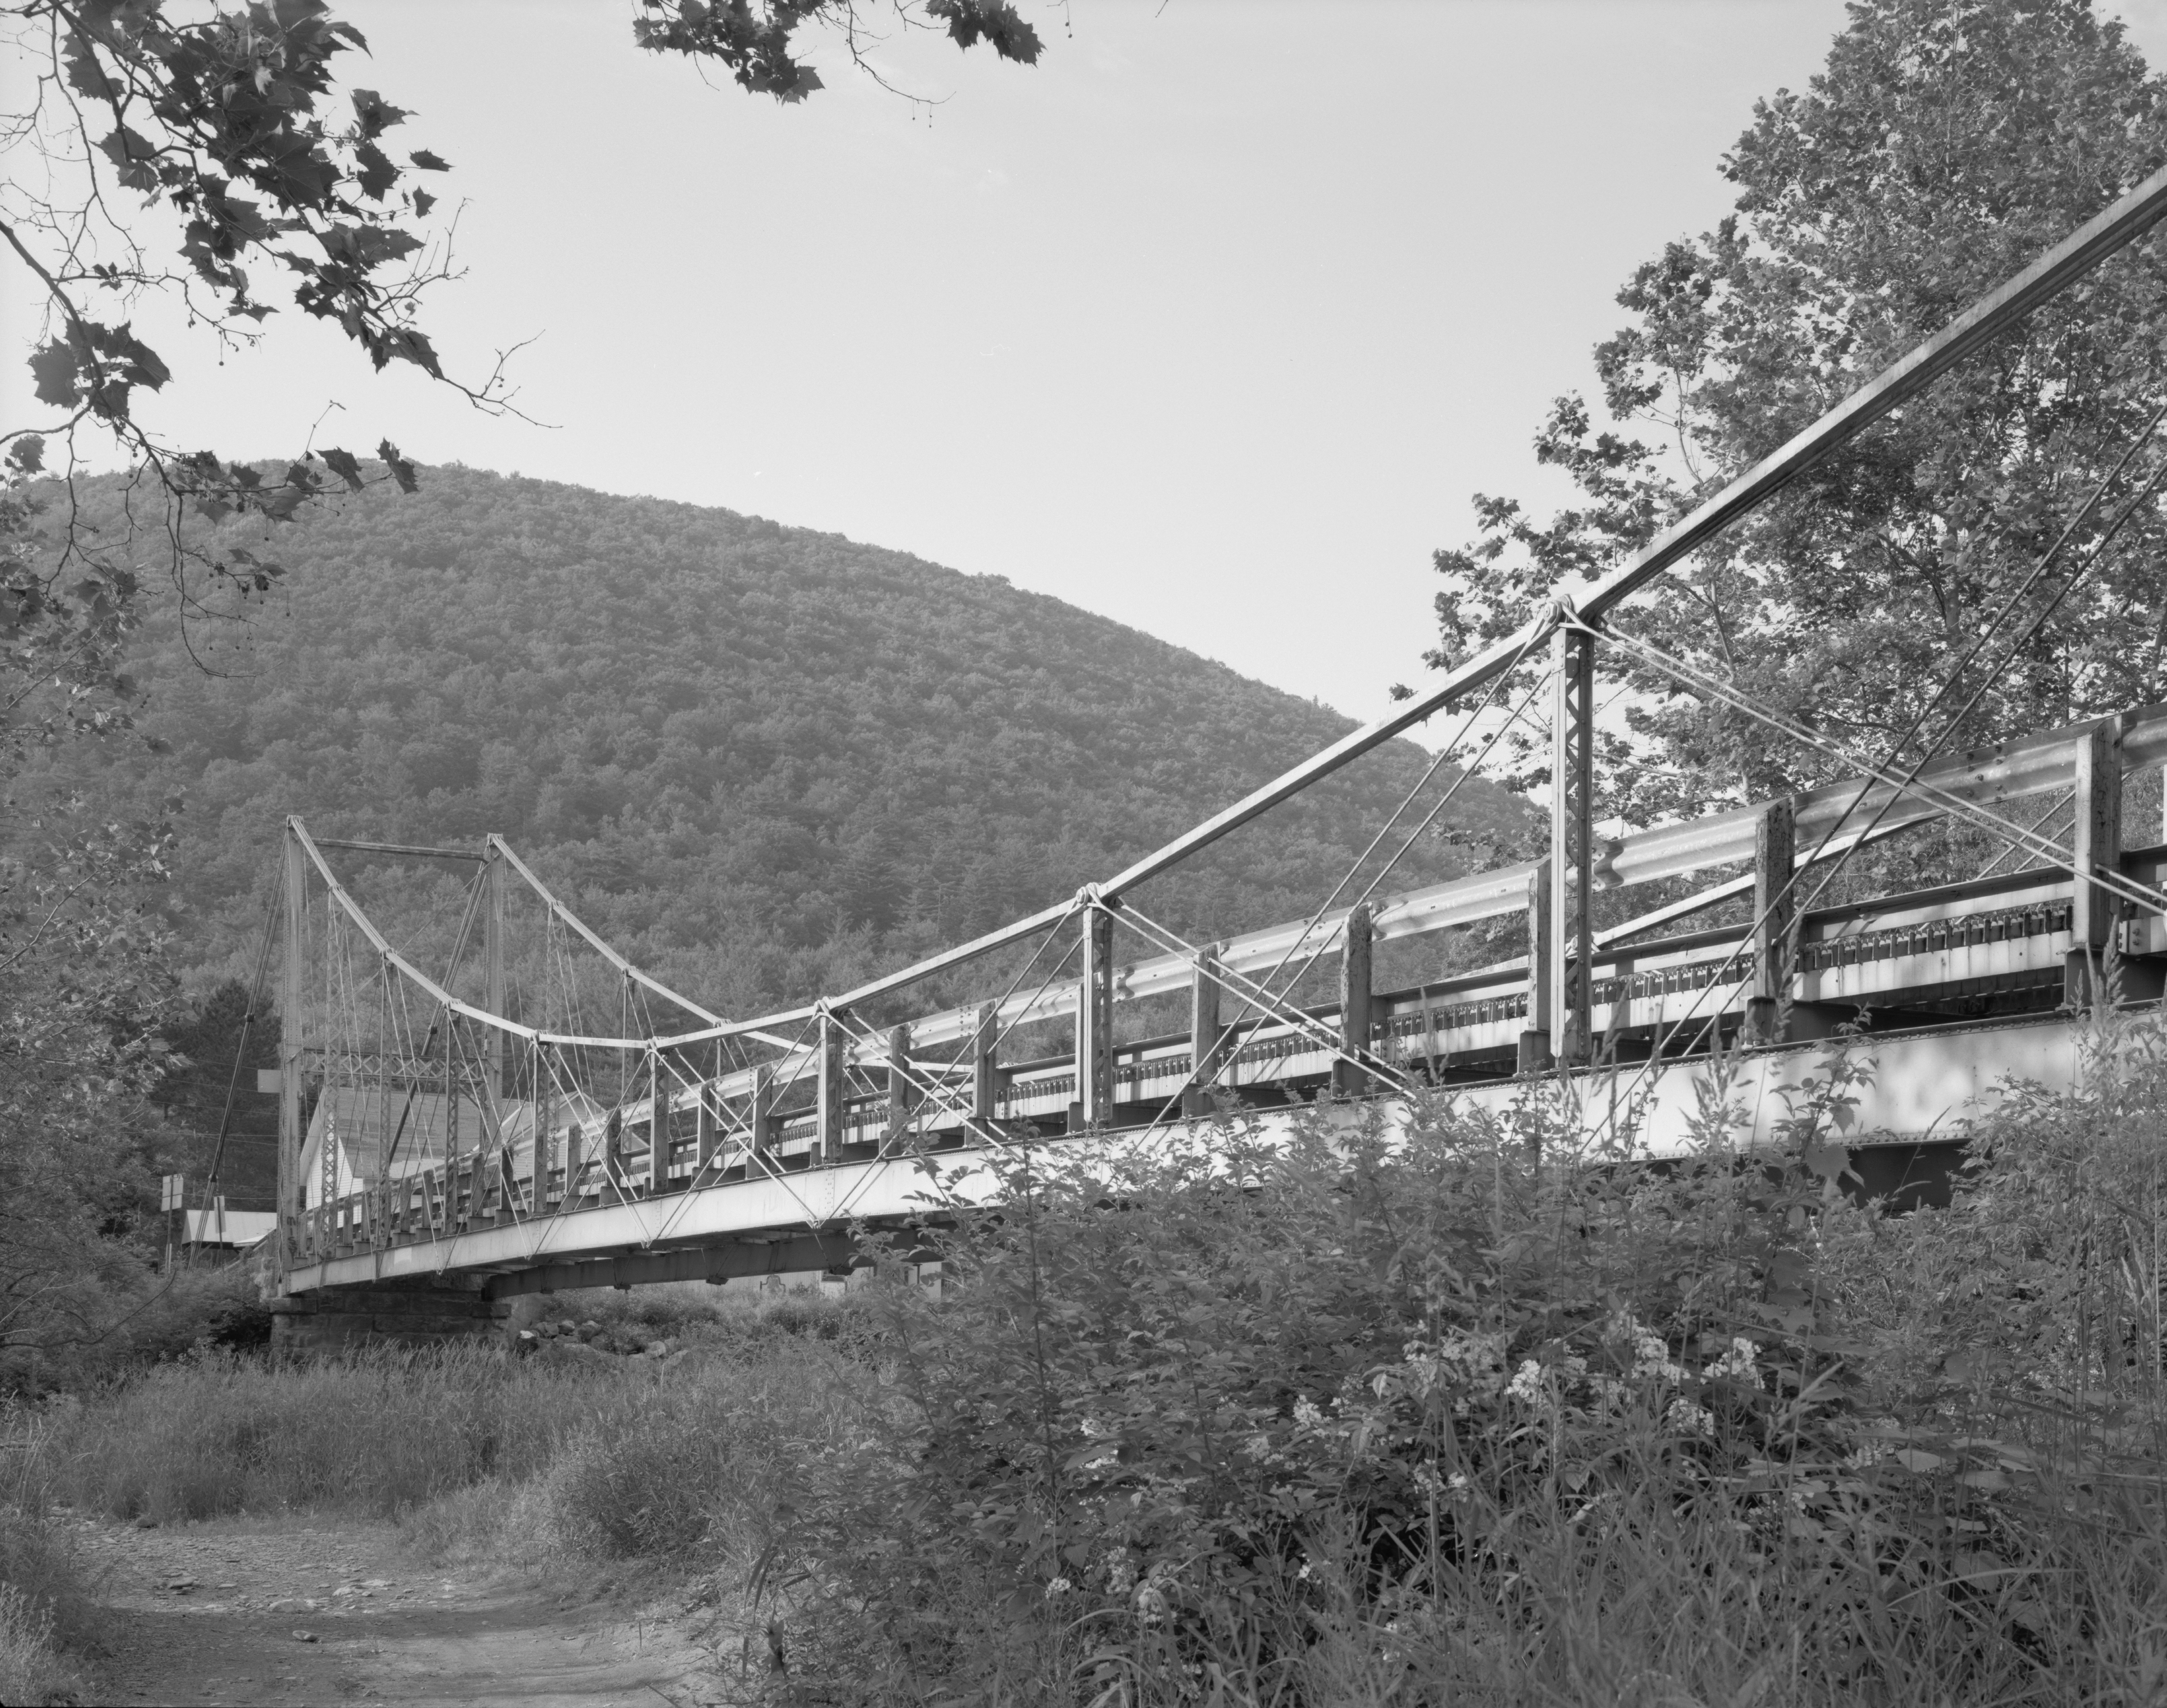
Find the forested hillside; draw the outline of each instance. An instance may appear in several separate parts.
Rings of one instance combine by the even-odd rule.
[[[95,784],[117,800],[130,789],[183,791],[171,901],[188,959],[203,974],[240,972],[257,931],[282,814],[300,812],[319,833],[418,842],[467,841],[500,830],[599,928],[638,960],[731,1007],[814,990],[1041,906],[1154,845],[1348,728],[1346,720],[1144,634],[990,577],[968,577],[895,552],[730,512],[452,468],[427,470],[417,495],[383,488],[328,504],[269,536],[236,529],[218,542],[277,557],[290,574],[244,623],[161,616],[143,631],[135,671],[149,699],[141,725],[172,752]],[[1319,900],[1418,775],[1426,756],[1402,743],[1224,844],[1157,888],[1156,907],[1184,924],[1217,933],[1301,912]],[[1471,783],[1447,814],[1460,838],[1518,846],[1526,813],[1516,799]],[[1392,887],[1462,870],[1466,853],[1438,836],[1409,855]],[[1317,611],[1288,611],[1288,622],[1340,618],[1322,573]],[[363,872],[368,894],[410,878]]]

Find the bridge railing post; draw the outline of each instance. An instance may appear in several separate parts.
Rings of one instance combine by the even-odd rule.
[[[829,1166],[841,1161],[845,1092],[844,1060],[845,1034],[833,1016],[824,1009],[819,1018],[817,1043],[818,1061],[816,1081],[816,1140],[813,1162]]]
[[[896,1025],[887,1034],[886,1143],[892,1147],[901,1146],[908,1137],[913,1106],[909,1065],[912,1029],[907,1025]]]
[[[1521,1074],[1540,1072],[1553,1066],[1550,1025],[1554,968],[1552,910],[1555,900],[1551,879],[1552,859],[1539,861],[1528,882],[1527,913],[1529,947],[1526,1024],[1519,1035],[1517,1068]]]
[[[747,1111],[749,1141],[748,1174],[758,1171],[759,1166],[771,1155],[773,1148],[775,1119],[774,1115],[775,1091],[773,1069],[770,1064],[761,1063],[755,1066]]]
[[[1552,793],[1550,879],[1552,891],[1547,1027],[1555,1058],[1567,1065],[1585,1062],[1591,1055],[1592,930],[1591,894],[1594,881],[1592,729],[1594,690],[1594,637],[1561,625],[1552,634]]]
[[[976,1123],[991,1123],[998,1118],[999,1086],[998,1052],[999,1035],[998,1005],[988,1001],[979,1005],[972,1038],[972,1118]]]
[[[669,1179],[671,1111],[670,1076],[662,1050],[650,1045],[648,1054],[649,1076],[649,1145],[646,1187],[650,1196],[666,1191]]]
[[[1190,1041],[1192,1068],[1190,1080],[1183,1092],[1183,1113],[1191,1119],[1209,1116],[1213,1111],[1213,1087],[1220,1069],[1225,1031],[1221,1005],[1222,986],[1218,977],[1217,944],[1205,945],[1192,975]]]
[[[714,1044],[711,1071],[700,1080],[697,1105],[695,1179],[703,1178],[719,1143],[717,1082],[722,1075],[723,1048],[720,1039]]]
[[[1796,855],[1795,815],[1793,801],[1788,796],[1765,804],[1756,822],[1754,861],[1752,972],[1745,1017],[1744,1041],[1751,1045],[1773,1044],[1783,1041],[1783,1009],[1790,991],[1795,952],[1796,894],[1792,880]]]
[[[1345,1055],[1362,1060],[1369,1055],[1373,1002],[1373,927],[1370,907],[1364,902],[1350,909],[1343,927],[1340,960],[1340,1046]],[[1371,1076],[1361,1067],[1343,1057],[1333,1063],[1332,1080],[1333,1092],[1342,1097],[1359,1097],[1369,1089]]]
[[[2071,862],[2075,872],[2073,891],[2070,947],[2065,960],[2064,1002],[2081,1011],[2107,1000],[2102,967],[2120,911],[2117,899],[2090,880],[2093,873],[2118,873],[2121,856],[2122,777],[2119,748],[2119,718],[2101,719],[2077,738],[2074,745],[2074,817]]]
[[[1077,1097],[1072,1107],[1072,1125],[1084,1130],[1110,1122],[1114,1098],[1113,993],[1115,968],[1112,916],[1102,907],[1094,905],[1084,911],[1082,922],[1083,966],[1079,984],[1075,1037]]]
[[[549,1181],[552,1171],[554,1111],[554,1078],[546,1055],[547,1047],[537,1038],[531,1049],[532,1208],[534,1214],[541,1214],[548,1208]]]

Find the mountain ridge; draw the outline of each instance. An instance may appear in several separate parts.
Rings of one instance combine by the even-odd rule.
[[[326,834],[436,843],[503,833],[604,936],[674,983],[746,1006],[823,988],[1019,917],[1115,870],[1355,727],[1352,721],[1133,627],[990,574],[964,574],[905,553],[729,510],[442,465],[411,495],[378,489],[331,501],[273,532],[232,520],[211,530],[210,547],[243,547],[289,566],[279,592],[242,623],[197,623],[185,639],[167,603],[136,637],[132,666],[149,697],[140,725],[172,749],[162,774],[186,785],[171,909],[201,973],[236,970],[260,914],[280,817],[294,811]],[[1176,927],[1222,934],[1308,912],[1430,763],[1412,743],[1395,743],[1150,886],[1150,906]],[[1478,779],[1455,801],[1451,836],[1423,838],[1387,887],[1432,881],[1466,867],[1465,843],[1518,847],[1525,806]],[[106,790],[156,786],[155,768],[138,759],[103,767]],[[416,885],[364,860],[356,891],[382,900]],[[188,645],[231,674],[207,674],[190,663]]]

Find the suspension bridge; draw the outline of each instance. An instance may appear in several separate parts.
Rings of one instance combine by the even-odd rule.
[[[1876,1192],[1915,1182],[2017,1081],[2069,1088],[2101,1011],[2157,1004],[2167,983],[2167,826],[2124,822],[2127,785],[2167,764],[2167,706],[2141,706],[1974,751],[1944,752],[1926,721],[1962,724],[1955,685],[2021,623],[2056,545],[1889,756],[1857,755],[1634,632],[1629,598],[2167,216],[2167,172],[2128,194],[1632,556],[1403,703],[1132,865],[1007,926],[860,986],[745,1018],[717,1013],[633,965],[580,919],[501,837],[458,849],[321,838],[289,818],[258,990],[276,978],[280,1034],[278,1223],[268,1245],[288,1342],[470,1332],[522,1293],[834,1269],[856,1255],[855,1228],[903,1229],[928,1213],[929,1161],[949,1194],[982,1199],[999,1188],[993,1159],[1019,1145],[1144,1144],[1237,1120],[1266,1136],[1292,1118],[1398,1123],[1439,1098],[1502,1118],[1539,1103],[1551,1131],[1596,1154],[1661,1156],[1708,1140],[1709,1108],[1720,1108],[1728,1144],[1767,1145],[1838,1076],[1853,1168]],[[1139,907],[1142,886],[1374,749],[1438,716],[1454,720],[1431,769],[1357,869],[1306,917],[1208,941],[1179,933]],[[1620,659],[1816,752],[1839,781],[1682,821],[1600,834],[1595,760],[1598,668]],[[1542,857],[1412,890],[1390,889],[1390,872],[1514,726],[1539,728],[1551,761],[1548,845]],[[464,913],[434,971],[394,942],[339,876],[352,855],[465,867]],[[1829,892],[1861,849],[1953,826],[1973,833],[1932,845],[1997,850],[1986,863],[1897,893]],[[2138,481],[2127,457],[2079,513],[2092,531],[2054,584],[2082,577],[2167,470]],[[1523,954],[1455,971],[1452,948],[1507,923]],[[1655,904],[1597,927],[1596,896],[1639,886]]]

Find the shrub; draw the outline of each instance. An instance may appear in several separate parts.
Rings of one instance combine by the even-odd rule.
[[[940,1246],[948,1301],[895,1286],[874,1294],[903,1405],[867,1410],[868,1442],[806,1467],[799,1523],[782,1530],[759,1580],[803,1595],[844,1689],[872,1700],[1191,1700],[1212,1678],[1232,1700],[2144,1700],[2166,1672],[2167,1523],[2159,1474],[2158,1298],[2167,1069],[2125,1038],[2085,1098],[2025,1102],[1981,1137],[1981,1165],[1953,1208],[1894,1222],[1842,1192],[1848,1065],[1808,1091],[1775,1154],[1737,1156],[1719,1094],[1705,1110],[1697,1154],[1663,1169],[1566,1152],[1534,1097],[1497,1121],[1438,1104],[1418,1111],[1403,1145],[1310,1111],[1276,1150],[1234,1119],[1202,1141],[1013,1157],[998,1216],[958,1207]]]

